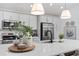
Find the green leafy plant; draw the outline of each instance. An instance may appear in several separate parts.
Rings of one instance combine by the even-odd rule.
[[[27,26],[20,23],[22,22],[16,22],[16,26],[15,29],[20,32],[24,35],[27,36],[29,32],[29,36],[32,36],[32,28],[29,26]]]
[[[64,33],[60,33],[59,36],[60,39],[63,39],[64,37]]]

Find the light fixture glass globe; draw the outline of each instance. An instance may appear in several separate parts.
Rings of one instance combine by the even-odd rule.
[[[43,15],[44,13],[44,9],[42,5],[43,4],[38,3],[40,4],[36,3],[34,3],[32,6],[31,14],[36,15]]]
[[[69,10],[63,10],[61,14],[61,19],[70,19],[71,18],[71,14]]]

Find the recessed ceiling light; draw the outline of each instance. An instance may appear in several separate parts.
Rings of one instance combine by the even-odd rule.
[[[52,6],[52,3],[50,3],[50,6]]]
[[[29,6],[32,7],[32,5]]]
[[[65,7],[61,6],[60,8],[63,9]]]

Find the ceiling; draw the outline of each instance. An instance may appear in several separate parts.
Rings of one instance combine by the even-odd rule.
[[[30,5],[32,5],[32,3],[0,3],[0,10],[10,11],[15,12],[27,14],[30,14],[31,9]],[[65,7],[65,4],[63,3],[53,3],[51,7],[50,4],[51,3],[43,3],[43,6],[45,10],[45,14],[54,15],[58,16],[62,13],[61,12]],[[77,3],[66,3],[66,8],[70,10],[74,8],[79,8],[79,4]],[[61,9],[61,6],[63,6],[64,8]]]

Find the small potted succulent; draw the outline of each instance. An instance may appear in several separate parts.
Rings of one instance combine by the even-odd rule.
[[[64,39],[64,33],[60,33],[59,36],[59,42],[63,42],[64,41],[63,37]]]

